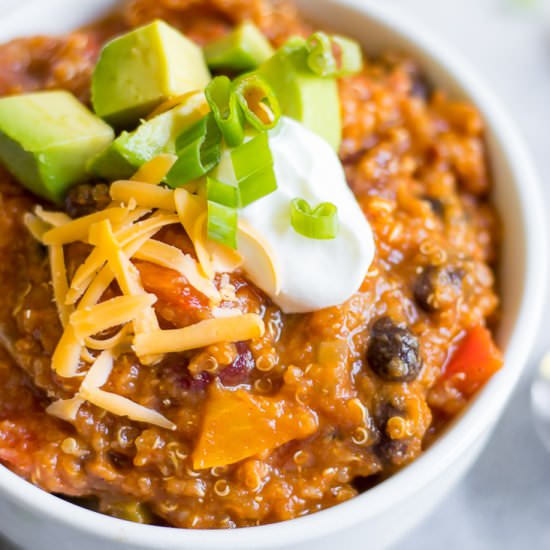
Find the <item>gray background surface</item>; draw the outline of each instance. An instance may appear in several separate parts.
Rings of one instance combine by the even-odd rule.
[[[537,550],[550,549],[550,457],[537,439],[531,419],[529,401],[529,387],[533,371],[539,359],[550,346],[546,330],[550,320],[550,309],[547,305],[545,321],[539,331],[538,343],[529,361],[530,365],[485,452],[464,481],[438,508],[434,513],[404,541],[396,546],[396,550],[483,550],[487,549],[512,550],[526,548]],[[507,107],[529,144],[544,182],[547,205],[550,201],[550,0],[392,0],[379,0],[408,13],[448,41],[475,67]],[[0,0],[2,13],[24,0]],[[0,542],[0,548],[8,549],[8,544]],[[541,300],[545,289],[541,289]]]

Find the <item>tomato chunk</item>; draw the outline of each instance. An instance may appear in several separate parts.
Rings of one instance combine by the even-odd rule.
[[[185,326],[199,321],[209,316],[208,299],[189,284],[185,277],[176,271],[147,262],[136,262],[135,264],[140,273],[142,283],[145,290],[156,295],[158,299],[155,308],[158,314],[166,320],[177,326]]]
[[[268,397],[255,395],[244,389],[229,390],[218,384],[212,384],[208,399],[202,428],[197,445],[193,453],[193,468],[203,469],[232,464],[262,452],[271,450],[292,440],[304,438],[315,432],[318,426],[317,417],[310,409],[284,397]]]
[[[491,378],[503,365],[503,355],[496,345],[489,330],[483,326],[479,325],[469,331],[461,342],[451,358],[445,369],[442,379],[453,386],[466,396],[471,396]]]

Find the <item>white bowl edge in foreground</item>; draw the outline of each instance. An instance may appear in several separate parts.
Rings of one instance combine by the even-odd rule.
[[[451,93],[468,98],[480,109],[487,123],[487,137],[495,183],[494,199],[504,221],[504,233],[501,284],[503,315],[498,337],[506,357],[506,365],[479,394],[467,409],[425,454],[396,475],[362,495],[328,510],[299,519],[272,525],[228,531],[198,531],[139,525],[121,521],[80,508],[38,489],[4,468],[0,468],[0,517],[4,518],[1,528],[15,541],[29,548],[43,548],[45,541],[54,541],[59,549],[94,550],[104,543],[112,550],[147,548],[168,550],[183,549],[188,550],[294,548],[333,548],[338,541],[343,541],[343,529],[357,546],[369,550],[383,547],[395,540],[421,519],[462,475],[480,452],[520,375],[533,342],[543,303],[541,295],[546,286],[547,255],[546,236],[538,179],[529,156],[515,128],[502,111],[497,102],[460,58],[444,46],[420,25],[403,14],[381,5],[380,0],[297,0],[300,9],[313,20],[361,40],[369,52],[386,48],[406,50],[419,60],[431,80]],[[62,32],[85,23],[113,4],[117,0],[33,0],[19,11],[0,22],[0,40],[33,33]]]

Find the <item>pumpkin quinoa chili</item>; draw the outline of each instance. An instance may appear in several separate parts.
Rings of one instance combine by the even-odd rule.
[[[96,343],[116,336],[115,326],[106,326],[99,336],[78,325],[87,338],[79,366],[84,374],[92,362],[113,361],[107,379],[85,391],[81,376],[63,376],[51,361],[69,324],[62,325],[64,305],[55,300],[51,264],[60,253],[68,281],[72,282],[93,249],[112,237],[111,219],[97,224],[96,236],[45,246],[28,229],[28,217],[38,204],[49,211],[58,209],[75,219],[105,210],[111,204],[113,179],[98,178],[72,187],[58,207],[26,191],[0,163],[0,257],[0,460],[5,466],[45,490],[125,520],[187,528],[233,528],[277,522],[312,513],[352,498],[416,459],[502,363],[487,327],[495,323],[498,306],[493,268],[497,260],[499,231],[496,213],[487,198],[491,184],[484,142],[484,122],[474,107],[431,88],[414,61],[399,53],[366,58],[361,72],[338,79],[342,127],[339,155],[347,181],[374,233],[375,255],[359,289],[344,303],[302,313],[286,313],[240,269],[215,273],[211,292],[222,296],[216,307],[182,273],[150,260],[145,251],[126,261],[145,293],[129,297],[117,275],[102,294],[101,303],[120,298],[129,309],[138,298],[154,296],[147,304],[158,331],[174,330],[218,320],[219,309],[236,309],[243,317],[226,323],[240,326],[244,339],[211,343],[188,350],[139,353],[139,342],[156,340],[159,331],[112,355]],[[277,49],[295,34],[306,37],[313,31],[290,4],[263,0],[131,0],[112,18],[64,36],[17,39],[0,47],[0,96],[13,96],[41,90],[68,90],[90,107],[90,80],[103,45],[112,38],[161,18],[201,46],[220,39],[242,21],[251,20]],[[172,220],[158,229],[154,240],[200,260],[193,236]],[[109,393],[143,407],[132,414],[117,413],[101,405]],[[61,419],[51,404],[71,401],[76,407],[71,418]]]

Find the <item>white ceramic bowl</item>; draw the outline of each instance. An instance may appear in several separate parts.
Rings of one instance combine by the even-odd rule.
[[[495,183],[494,199],[504,221],[504,243],[501,269],[502,317],[498,339],[506,355],[506,365],[477,396],[467,409],[425,454],[398,474],[362,495],[328,510],[306,517],[273,525],[229,531],[197,531],[138,525],[104,516],[73,505],[40,490],[0,466],[0,527],[2,532],[27,549],[42,549],[53,544],[59,550],[94,550],[104,545],[111,550],[145,549],[240,550],[334,548],[340,545],[368,550],[386,547],[420,521],[449,489],[459,480],[481,451],[518,379],[530,350],[543,303],[541,295],[546,285],[546,228],[543,221],[537,176],[516,130],[501,111],[495,98],[487,92],[478,79],[463,62],[415,22],[411,22],[401,13],[387,9],[380,0],[297,0],[302,13],[311,19],[360,40],[368,51],[374,52],[388,48],[401,48],[416,57],[434,84],[475,103],[484,115],[488,128],[487,138]],[[0,40],[36,33],[63,32],[90,21],[116,2],[111,0],[32,0],[0,22]]]

